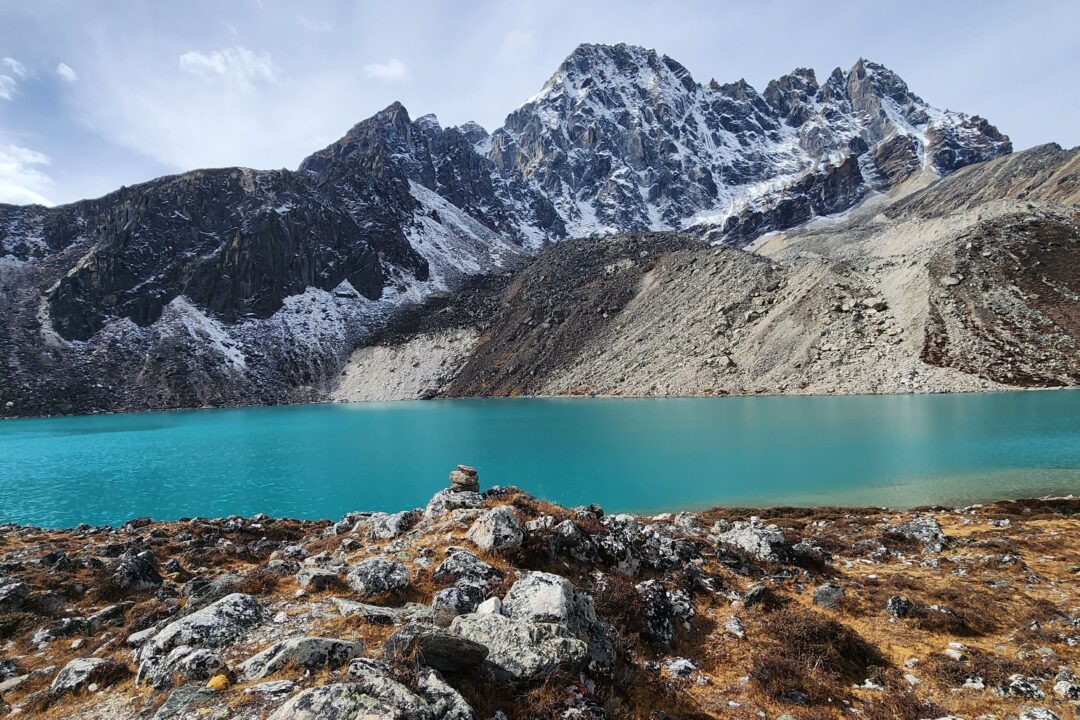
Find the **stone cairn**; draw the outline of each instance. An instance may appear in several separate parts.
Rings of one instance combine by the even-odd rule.
[[[466,492],[466,491],[479,492],[479,487],[478,474],[475,468],[465,465],[458,465],[456,469],[452,471],[449,476],[452,490],[458,492]]]

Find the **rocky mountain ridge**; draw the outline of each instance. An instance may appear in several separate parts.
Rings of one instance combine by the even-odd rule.
[[[967,164],[1010,152],[1009,140],[979,117],[932,109],[884,66],[860,59],[848,73],[837,69],[819,86],[813,71],[799,69],[757,92],[744,82],[698,84],[680,64],[651,50],[625,45],[583,45],[574,51],[537,95],[509,115],[504,126],[489,134],[476,124],[444,129],[432,115],[412,119],[398,102],[354,127],[338,141],[305,159],[297,171],[205,170],[164,178],[61,208],[0,206],[1,338],[0,412],[9,415],[319,399],[351,353],[404,306],[458,287],[466,278],[518,267],[543,246],[582,235],[686,228],[712,242],[742,246],[762,234],[849,209],[868,196],[918,186]]]

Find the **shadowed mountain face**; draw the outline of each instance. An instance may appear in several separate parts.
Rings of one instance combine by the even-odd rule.
[[[234,168],[194,171],[119,190],[105,197],[55,208],[0,206],[0,273],[6,342],[0,396],[17,412],[48,412],[73,385],[65,368],[80,367],[79,377],[94,378],[122,367],[119,383],[129,385],[137,362],[145,407],[242,401],[251,386],[288,386],[281,398],[309,397],[334,375],[348,353],[396,308],[457,287],[464,278],[516,266],[546,245],[574,236],[689,228],[713,241],[741,246],[759,235],[846,210],[869,194],[920,182],[1010,151],[1009,140],[981,118],[930,108],[887,68],[863,60],[819,83],[812,70],[799,69],[757,92],[744,82],[699,84],[677,61],[634,46],[583,45],[573,52],[540,91],[490,134],[474,123],[443,129],[432,115],[412,119],[398,102],[352,128],[338,141],[305,159],[296,171]],[[155,346],[180,343],[200,358],[200,374]],[[61,403],[80,408],[121,406],[105,382],[99,399]]]

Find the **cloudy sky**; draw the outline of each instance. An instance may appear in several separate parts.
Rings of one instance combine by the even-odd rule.
[[[344,0],[185,0],[181,2],[126,0],[0,0],[0,202],[56,204],[94,196],[163,174],[208,166],[295,167],[304,156],[332,141],[359,120],[400,99],[414,116],[433,112],[448,126],[474,119],[490,129],[539,88],[573,47],[582,42],[627,42],[655,48],[682,62],[699,81],[747,79],[755,88],[798,66],[812,66],[821,76],[862,56],[884,63],[904,77],[915,92],[936,106],[982,114],[1011,136],[1017,149],[1053,140],[1069,147],[1080,144],[1079,44],[1080,2],[935,1],[867,2],[754,0],[641,2],[610,0],[348,2]]]

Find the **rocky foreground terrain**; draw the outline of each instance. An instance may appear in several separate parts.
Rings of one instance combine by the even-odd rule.
[[[0,713],[29,718],[271,718],[275,720],[478,720],[637,718],[902,719],[938,718],[1047,720],[1076,718],[1080,697],[1079,499],[1002,502],[953,510],[808,509],[722,510],[643,517],[605,514],[600,507],[562,508],[507,487],[480,492],[473,470],[461,467],[424,508],[394,514],[353,512],[336,522],[277,519],[264,516],[129,522],[125,526],[52,530],[12,526],[0,527]]]

